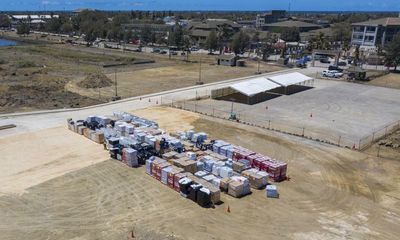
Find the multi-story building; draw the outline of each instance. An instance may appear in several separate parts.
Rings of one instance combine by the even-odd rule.
[[[286,11],[284,10],[272,10],[272,11],[262,14],[258,14],[256,17],[256,27],[259,28],[263,25],[266,24],[273,23],[277,22],[281,20],[287,20],[286,17]]]
[[[237,23],[226,19],[207,19],[207,20],[199,22],[194,22],[194,21],[189,24],[187,28],[189,30],[192,40],[198,44],[200,44],[204,43],[212,31],[214,31],[218,34],[225,29],[225,30],[230,32],[231,34],[232,35],[240,31],[241,27],[242,26]]]
[[[386,44],[391,41],[396,34],[400,33],[400,17],[397,18],[393,17],[388,17],[390,18],[385,18],[352,24],[353,31],[352,32],[352,44],[357,45],[363,47],[370,47],[372,48],[378,46],[382,47]]]

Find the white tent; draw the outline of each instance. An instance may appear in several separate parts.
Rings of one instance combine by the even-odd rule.
[[[233,89],[245,95],[249,96],[253,96],[260,93],[266,92],[266,91],[280,87],[280,85],[269,80],[265,77],[258,77],[242,82],[240,82],[229,86]]]
[[[291,85],[294,85],[311,80],[313,80],[313,78],[307,76],[297,72],[293,72],[295,73],[290,73],[276,76],[270,77],[268,77],[269,80],[275,83],[281,85],[279,86],[287,87]]]

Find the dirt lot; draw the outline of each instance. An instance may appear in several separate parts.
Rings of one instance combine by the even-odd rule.
[[[202,58],[202,82],[209,83],[227,79],[252,75],[258,70],[255,62],[249,63],[247,68],[235,68],[210,65],[215,62],[215,56],[201,56],[197,54],[189,57],[191,62],[184,62],[182,57],[174,56],[171,60],[166,56],[155,54],[125,52],[60,44],[41,44],[25,44],[17,46],[0,48],[0,112],[13,112],[43,109],[70,108],[81,107],[109,101],[115,94],[115,86],[96,88],[78,87],[77,83],[93,72],[101,72],[107,75],[113,82],[117,76],[119,94],[124,98],[194,85],[199,78],[200,58]],[[266,72],[280,70],[280,67],[262,64],[261,71]],[[156,63],[140,64],[134,64],[135,60],[152,59]],[[103,64],[115,64],[124,63],[128,65],[117,67],[103,68]]]
[[[377,86],[388,87],[393,88],[400,89],[400,74],[398,73],[390,73],[390,74],[374,79],[367,83]]]
[[[365,152],[374,156],[385,157],[383,158],[394,159],[398,159],[400,152],[400,130],[397,130],[397,131],[382,139],[377,142],[365,150]]]
[[[61,143],[56,146],[48,140],[41,143],[41,149],[51,149],[51,154],[46,154],[49,164],[36,168],[42,174],[51,173],[49,177],[27,185],[15,183],[28,191],[22,195],[6,194],[0,197],[0,235],[5,239],[125,239],[132,228],[146,239],[158,239],[162,236],[172,235],[185,239],[268,239],[396,239],[399,233],[400,215],[400,184],[398,160],[379,159],[363,153],[320,144],[306,140],[278,134],[231,122],[216,120],[173,109],[154,108],[136,112],[157,121],[163,128],[171,130],[192,128],[206,131],[214,138],[220,138],[288,162],[288,173],[292,180],[278,184],[281,199],[266,199],[264,191],[255,191],[249,196],[239,199],[222,194],[223,204],[213,209],[203,209],[145,174],[144,168],[131,169],[113,160],[103,161],[106,153],[87,139],[61,128],[33,133],[2,140],[0,151],[11,156],[11,152],[5,143],[18,146],[18,139],[59,138]],[[41,163],[44,157],[37,149],[25,147],[20,154],[13,154],[0,169],[2,174],[14,177],[20,172],[29,172],[36,162]],[[82,161],[82,165],[73,171],[68,170],[70,163]],[[70,159],[61,162],[66,154],[71,154]],[[232,213],[225,212],[228,205]],[[91,161],[99,162],[90,166]]]

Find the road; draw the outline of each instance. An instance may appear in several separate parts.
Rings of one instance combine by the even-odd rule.
[[[244,78],[238,78],[199,86],[195,86],[172,90],[163,92],[124,99],[120,101],[97,105],[83,108],[69,109],[63,109],[43,111],[29,112],[0,115],[0,126],[10,124],[14,124],[18,127],[0,131],[0,138],[22,133],[31,132],[43,129],[59,126],[65,123],[67,118],[82,119],[90,115],[110,115],[114,112],[119,111],[131,111],[135,110],[163,104],[168,104],[172,101],[192,99],[197,96],[199,97],[209,95],[211,90],[225,86],[226,86],[232,83],[243,81],[252,77],[246,77]],[[316,68],[308,68],[306,69],[291,69],[260,75],[263,76],[270,76],[297,71],[311,76],[322,69]]]

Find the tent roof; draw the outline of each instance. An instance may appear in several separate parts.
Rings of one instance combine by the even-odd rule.
[[[310,80],[314,79],[312,78],[297,72],[293,72],[295,73],[292,73],[281,75],[270,77],[268,77],[268,79],[275,83],[285,87],[292,85],[293,85]]]
[[[252,96],[266,91],[280,87],[280,85],[270,81],[265,77],[258,77],[242,82],[241,82],[231,85],[230,86],[230,87],[243,94],[248,96]]]

